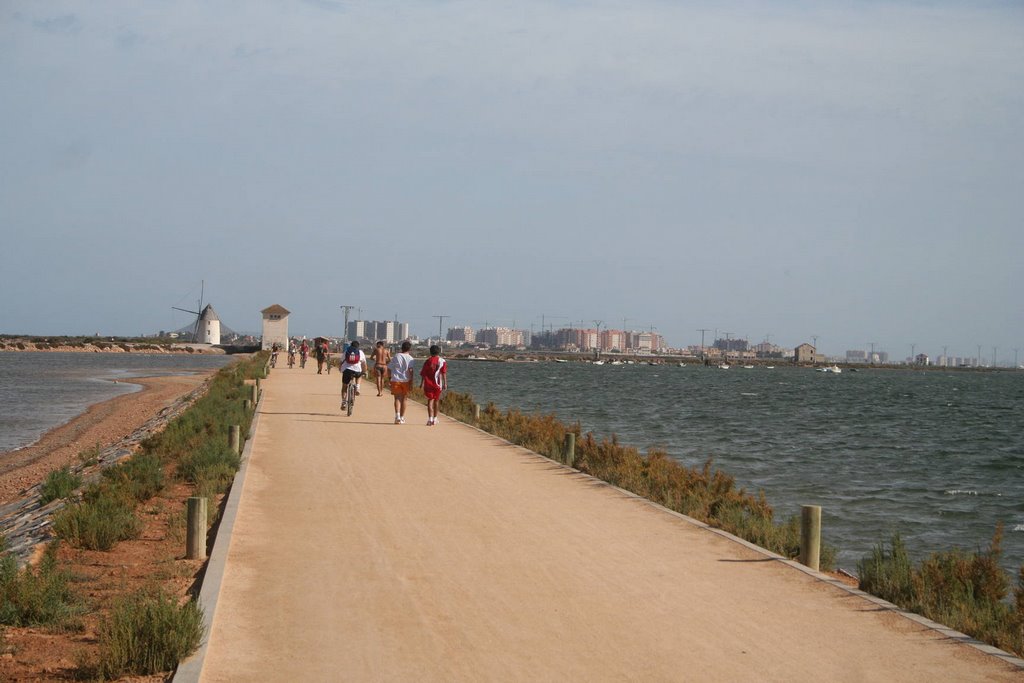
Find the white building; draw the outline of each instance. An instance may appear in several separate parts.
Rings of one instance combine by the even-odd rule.
[[[220,320],[212,306],[208,304],[202,311],[199,321],[200,328],[199,341],[206,344],[217,345],[221,344],[221,325]]]
[[[283,350],[288,348],[289,335],[288,330],[288,317],[291,312],[279,305],[275,304],[262,310],[263,324],[261,349],[270,350],[275,343]]]

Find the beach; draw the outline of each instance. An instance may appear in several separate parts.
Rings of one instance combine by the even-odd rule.
[[[132,378],[128,383],[141,385],[141,391],[120,396],[92,405],[84,412],[70,421],[47,432],[35,443],[24,448],[0,454],[0,505],[16,500],[25,489],[45,479],[49,472],[77,462],[79,454],[98,445],[104,447],[130,434],[178,399],[202,384],[213,372],[209,371],[190,375]]]

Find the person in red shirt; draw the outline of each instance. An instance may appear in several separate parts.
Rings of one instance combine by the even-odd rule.
[[[424,363],[420,372],[421,384],[424,394],[427,399],[428,417],[427,426],[433,426],[437,424],[438,406],[442,392],[447,388],[446,374],[447,370],[447,362],[440,357],[440,348],[436,345],[432,345],[429,350],[431,355]]]

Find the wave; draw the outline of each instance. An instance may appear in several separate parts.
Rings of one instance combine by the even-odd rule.
[[[944,495],[968,495],[975,496],[979,495],[979,492],[974,490],[965,490],[955,489],[953,490],[946,490]]]

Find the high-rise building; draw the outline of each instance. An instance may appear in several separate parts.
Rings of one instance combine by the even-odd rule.
[[[383,341],[389,344],[396,343],[408,338],[409,324],[396,321],[372,321],[358,320],[349,322],[347,333],[347,338],[357,340],[370,342]]]
[[[446,339],[451,342],[460,343],[472,342],[475,340],[475,336],[473,328],[468,326],[463,327],[453,327],[448,329]]]

